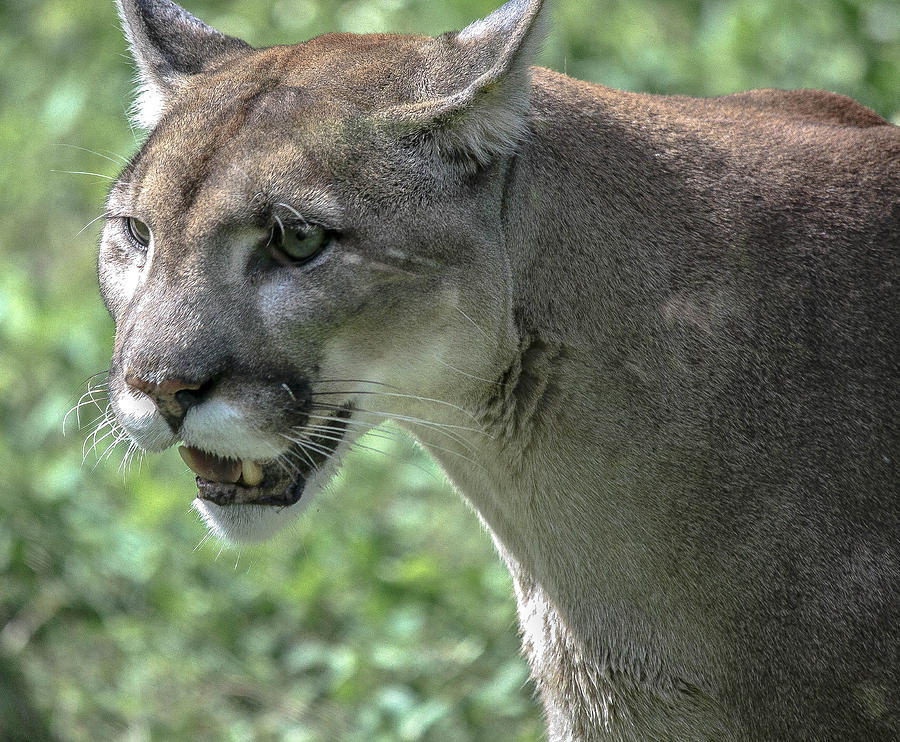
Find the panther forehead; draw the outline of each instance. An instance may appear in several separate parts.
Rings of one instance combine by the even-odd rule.
[[[327,34],[303,43],[257,50],[239,59],[224,62],[221,66],[185,85],[180,98],[192,108],[202,102],[208,111],[238,101],[244,105],[244,110],[261,102],[267,107],[302,103],[292,111],[295,115],[315,111],[318,121],[337,119],[349,114],[372,113],[382,108],[405,104],[418,99],[422,93],[419,83],[439,50],[434,48],[434,38],[386,34],[367,36],[348,34]],[[173,108],[180,107],[177,99]]]
[[[315,171],[328,171],[328,165],[352,159],[366,129],[372,134],[378,126],[373,117],[379,107],[389,109],[405,104],[421,93],[410,86],[409,67],[422,70],[423,54],[414,50],[422,41],[416,37],[382,35],[373,39],[345,34],[331,34],[300,45],[262,49],[184,84],[122,178],[130,181],[134,193],[151,192],[156,203],[147,207],[182,215],[188,213],[216,173],[227,173],[229,163],[241,163],[235,174],[241,186],[259,190],[267,179],[282,182],[290,174],[292,192],[329,179],[315,177]],[[257,151],[256,168],[247,164],[247,151]]]

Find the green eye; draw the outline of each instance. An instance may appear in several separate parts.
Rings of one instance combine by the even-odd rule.
[[[129,236],[140,248],[147,248],[151,240],[152,233],[149,227],[143,222],[133,217],[126,218],[126,228]]]
[[[301,228],[285,228],[280,223],[273,228],[269,244],[276,258],[283,262],[296,264],[309,261],[330,244],[333,238],[333,233],[321,227],[313,225],[306,225]]]

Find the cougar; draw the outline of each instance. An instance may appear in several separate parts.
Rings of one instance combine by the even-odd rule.
[[[135,116],[150,133],[109,193],[99,259],[100,291],[117,326],[108,389],[118,425],[141,450],[159,451],[176,444],[198,480],[194,507],[214,532],[229,540],[263,540],[297,515],[334,474],[343,455],[364,432],[391,418],[421,442],[479,514],[513,576],[522,637],[552,741],[877,742],[900,739],[900,585],[898,274],[900,223],[900,130],[852,99],[825,92],[763,90],[704,99],[621,92],[530,65],[541,43],[547,9],[541,0],[514,0],[459,32],[427,36],[329,34],[292,46],[258,49],[218,32],[168,0],[118,0],[140,76]]]

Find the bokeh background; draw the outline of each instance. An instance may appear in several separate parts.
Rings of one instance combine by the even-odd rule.
[[[113,331],[97,294],[94,267],[99,215],[108,181],[141,138],[126,122],[133,74],[111,0],[0,0],[0,740],[126,741],[237,740],[308,742],[347,740],[529,741],[543,739],[540,713],[519,652],[510,580],[479,523],[424,455],[405,442],[371,439],[386,455],[367,450],[352,456],[332,492],[319,498],[300,523],[274,543],[251,549],[226,549],[209,539],[191,510],[192,477],[173,451],[121,470],[123,446],[106,451],[106,440],[82,464],[84,435],[71,416],[63,436],[63,417],[106,363]],[[900,122],[900,2],[872,0],[559,0],[543,63],[585,79],[633,90],[709,95],[756,87],[818,87],[848,94]],[[493,0],[189,0],[189,9],[227,33],[242,36],[257,45],[297,41],[328,30],[438,32],[458,28],[492,10]]]

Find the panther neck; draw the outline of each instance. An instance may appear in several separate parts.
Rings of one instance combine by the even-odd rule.
[[[697,729],[710,729],[709,739],[726,739],[716,715],[705,671],[725,642],[717,642],[714,617],[698,615],[691,595],[699,586],[682,575],[671,557],[671,539],[658,513],[653,512],[657,499],[644,493],[663,485],[653,480],[657,473],[645,470],[647,437],[631,444],[598,429],[599,392],[585,366],[588,360],[568,346],[524,332],[517,354],[476,413],[478,425],[456,417],[457,432],[467,428],[467,447],[451,454],[446,440],[431,450],[463,494],[478,511],[513,575],[525,652],[537,680],[555,741],[681,739],[675,731],[683,724],[696,741]],[[433,441],[434,433],[418,430],[420,437]],[[676,707],[678,719],[669,718]]]

